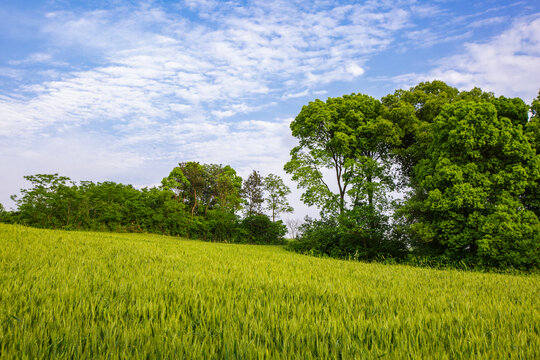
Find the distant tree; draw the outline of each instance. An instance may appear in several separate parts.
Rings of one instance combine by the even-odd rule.
[[[223,211],[229,211],[234,212],[239,209],[241,202],[241,195],[242,179],[233,168],[227,165],[226,167],[220,168],[215,179],[215,185],[214,185],[217,202],[217,206]]]
[[[173,169],[167,178],[162,179],[162,185],[165,189],[169,189],[173,191],[177,199],[189,204],[191,211],[191,216],[193,217],[198,209],[199,204],[202,198],[203,200],[206,186],[205,171],[204,167],[197,162],[183,162]]]
[[[253,170],[253,171],[243,183],[242,194],[245,200],[246,204],[246,216],[259,215],[263,213],[262,208],[264,201],[264,180],[258,171]]]
[[[268,174],[264,179],[264,189],[268,195],[265,200],[266,204],[266,209],[270,211],[273,223],[277,217],[282,213],[291,213],[294,209],[290,205],[287,200],[287,195],[291,193],[290,188],[284,184],[283,180],[278,176],[274,174]]]
[[[224,166],[213,164],[201,164],[194,162],[185,162],[180,164],[172,170],[168,177],[162,180],[162,187],[166,190],[172,191],[176,200],[191,209],[191,219],[188,224],[187,236],[201,237],[205,239],[210,238],[219,241],[226,241],[230,239],[232,230],[236,217],[235,212],[240,208],[241,200],[240,192],[242,184],[242,180],[230,166]]]
[[[187,180],[188,187],[191,198],[191,213],[192,217],[194,216],[199,204],[199,200],[203,195],[206,183],[204,175],[204,167],[197,162],[187,162],[179,164],[180,169]]]
[[[182,171],[182,168],[179,166],[173,169],[169,174],[167,178],[162,178],[162,186],[164,189],[172,191],[176,200],[184,203],[186,196],[186,192],[188,188],[189,182]]]
[[[64,226],[70,223],[73,207],[74,198],[67,195],[70,186],[74,185],[68,177],[60,176],[57,174],[40,174],[25,176],[23,177],[32,184],[30,188],[21,190],[22,197],[12,196],[12,199],[16,204],[18,208],[18,217],[21,223],[44,228],[55,228]]]

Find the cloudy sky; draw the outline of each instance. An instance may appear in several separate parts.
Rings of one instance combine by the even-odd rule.
[[[497,95],[522,98],[529,104],[540,88],[540,4],[536,1],[441,1],[423,2],[411,0],[379,1],[216,1],[212,0],[156,1],[139,1],[2,0],[0,5],[0,202],[10,208],[9,196],[26,186],[23,175],[58,172],[75,180],[112,181],[132,184],[139,187],[156,185],[180,161],[196,161],[231,165],[244,177],[254,168],[265,174],[272,172],[282,175],[291,187],[296,187],[281,170],[295,141],[290,134],[289,124],[304,104],[316,98],[324,99],[357,92],[379,98],[397,89],[411,86],[425,80],[440,79],[463,90],[478,86]],[[297,209],[296,217],[315,212],[300,206],[296,190],[290,200]]]

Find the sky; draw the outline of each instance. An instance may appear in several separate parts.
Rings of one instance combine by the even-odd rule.
[[[155,1],[135,1],[1,0],[0,9],[0,202],[7,208],[14,206],[9,196],[28,186],[22,176],[41,173],[58,173],[74,180],[113,181],[141,187],[158,185],[179,162],[192,161],[230,165],[244,178],[253,170],[281,175],[294,192],[288,197],[296,212],[284,217],[301,218],[318,212],[300,204],[301,192],[282,169],[296,143],[288,126],[303,106],[314,100],[360,92],[378,98],[402,88],[406,89],[423,81],[438,79],[463,90],[478,87],[508,97],[520,97],[529,104],[540,90],[540,1],[438,1],[424,2],[411,0],[379,1],[217,1],[213,0]]]

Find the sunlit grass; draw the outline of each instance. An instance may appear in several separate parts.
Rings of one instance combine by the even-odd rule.
[[[59,357],[82,358],[268,358],[412,358],[540,359],[540,277],[536,275],[523,276],[446,271],[322,259],[288,252],[279,247],[218,244],[152,235],[50,231],[0,224],[0,358],[40,358]]]

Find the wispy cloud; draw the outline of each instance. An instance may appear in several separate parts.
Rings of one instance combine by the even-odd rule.
[[[467,25],[472,28],[477,28],[494,25],[503,23],[508,21],[508,18],[504,16],[494,16],[496,17],[492,17],[478,20],[471,22],[471,23]]]
[[[47,21],[42,30],[58,48],[80,49],[91,57],[90,67],[83,71],[77,70],[64,73],[62,78],[21,87],[17,92],[26,94],[24,99],[0,99],[0,107],[5,115],[2,120],[2,135],[28,134],[50,126],[78,126],[94,121],[124,121],[142,116],[170,121],[171,113],[189,114],[194,111],[208,118],[214,117],[223,118],[249,112],[261,98],[294,98],[296,94],[308,95],[309,88],[339,80],[344,81],[363,75],[362,56],[382,49],[391,43],[395,32],[406,26],[409,16],[406,10],[383,5],[339,6],[329,8],[322,6],[305,9],[290,2],[256,3],[251,6],[239,8],[232,3],[211,2],[188,2],[184,4],[192,11],[204,11],[221,7],[226,11],[212,11],[209,22],[193,24],[188,18],[168,14],[162,9],[144,6],[135,10],[126,8],[94,11],[84,13],[56,12],[47,14]],[[29,62],[56,62],[51,54],[36,53],[24,60],[12,61],[13,65]],[[350,58],[358,58],[357,62],[351,63]]]

